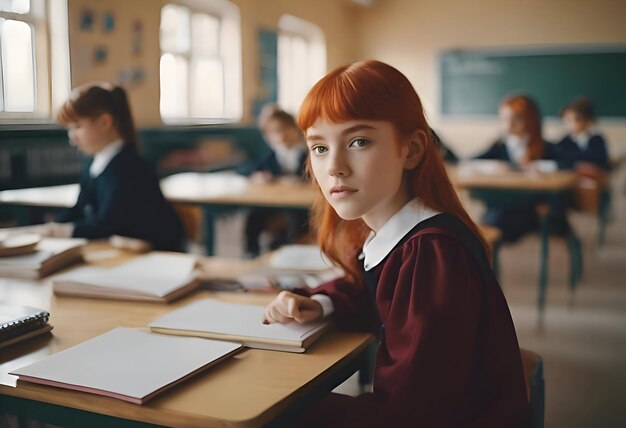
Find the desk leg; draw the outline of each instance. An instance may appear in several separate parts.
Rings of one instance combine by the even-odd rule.
[[[213,208],[209,206],[202,206],[203,218],[203,225],[204,243],[206,251],[206,256],[213,256],[215,253],[215,232],[216,228],[217,214]]]
[[[541,249],[540,272],[539,282],[538,305],[540,321],[540,324],[543,324],[545,305],[547,288],[548,270],[548,257],[549,253],[548,249],[549,239],[549,226],[551,218],[551,214],[553,207],[551,206],[543,221],[541,239]]]

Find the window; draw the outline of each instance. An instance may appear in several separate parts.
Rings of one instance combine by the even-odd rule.
[[[326,50],[324,34],[320,28],[308,22],[296,17],[284,14],[279,20],[278,57],[278,103],[286,110],[295,114],[304,98],[310,89],[326,72]]]
[[[49,118],[52,110],[66,97],[70,90],[69,69],[69,46],[67,32],[67,0],[0,0],[0,119],[6,120],[44,118]]]
[[[182,4],[170,4],[163,7],[161,14],[160,37],[161,54],[160,67],[160,111],[164,122],[190,121],[202,121],[208,119],[240,119],[242,110],[241,89],[241,54],[239,34],[239,16],[236,7],[221,1],[213,1],[214,10],[198,10]]]

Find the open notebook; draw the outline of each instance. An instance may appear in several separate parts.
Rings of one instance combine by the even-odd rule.
[[[49,317],[49,313],[45,311],[31,307],[11,305],[0,301],[0,349],[11,344],[51,331],[53,327],[48,323]]]
[[[82,266],[52,278],[54,293],[58,295],[68,295],[84,297],[161,302],[168,302],[175,299],[196,288],[199,284],[194,273],[197,260],[195,256],[178,253],[153,253],[140,256],[118,266],[105,268],[93,266]]]
[[[0,257],[0,276],[33,279],[44,277],[80,260],[82,255],[82,247],[89,241],[79,238],[44,238],[37,244],[35,252],[27,254],[4,257]]]
[[[189,304],[155,320],[148,325],[152,331],[166,334],[203,337],[238,342],[251,348],[303,353],[327,328],[330,324],[324,321],[304,324],[293,323],[285,324],[273,324],[267,325],[262,323],[264,307],[251,305],[225,303],[210,299],[204,299]]]
[[[142,404],[163,391],[230,356],[242,348],[240,344],[186,337],[177,337],[154,334],[144,331],[126,328],[116,328],[104,334],[9,373],[19,376],[19,380],[108,396],[133,403]]]

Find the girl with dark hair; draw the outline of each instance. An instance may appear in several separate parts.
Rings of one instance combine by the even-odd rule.
[[[561,115],[569,133],[556,145],[556,158],[560,168],[571,169],[588,166],[597,167],[605,171],[610,169],[610,164],[606,142],[603,137],[594,127],[596,118],[592,103],[588,98],[582,97],[575,100],[563,108]]]
[[[379,335],[373,392],[354,397],[331,393],[298,419],[295,426],[330,426],[519,427],[527,414],[527,402],[523,372],[515,330],[504,296],[490,267],[488,249],[477,228],[463,208],[449,180],[425,118],[420,99],[407,78],[396,69],[379,61],[364,61],[336,68],[319,81],[306,96],[299,113],[298,124],[305,133],[310,154],[308,166],[317,195],[312,220],[320,247],[328,259],[344,269],[346,276],[311,291],[282,292],[265,308],[265,322],[302,323],[332,315],[339,327],[373,331]]]
[[[163,197],[155,171],[139,154],[138,141],[126,92],[123,88],[106,83],[85,85],[74,89],[57,113],[58,122],[68,128],[69,142],[90,158],[81,176],[79,197],[75,206],[61,213],[55,221],[63,224],[52,227],[54,234],[95,239],[118,235],[139,239],[149,242],[155,249],[179,251],[183,249],[184,239],[182,225],[174,209]]]

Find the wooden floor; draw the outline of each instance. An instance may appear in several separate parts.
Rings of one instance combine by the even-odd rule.
[[[570,219],[584,242],[585,265],[583,278],[574,296],[566,286],[569,260],[564,241],[555,238],[550,241],[550,270],[548,294],[544,329],[539,329],[536,302],[540,244],[537,236],[531,236],[514,245],[503,248],[501,253],[502,283],[513,316],[521,346],[539,353],[543,357],[546,383],[546,405],[545,426],[574,428],[593,427],[611,428],[626,427],[626,200],[625,196],[626,168],[613,174],[613,219],[608,228],[604,248],[598,249],[595,244],[596,232],[596,218],[573,214]],[[241,234],[244,218],[242,213],[225,218],[218,228],[217,250],[220,255],[242,256],[241,239],[232,239]],[[353,377],[340,387],[338,391],[354,395],[358,393],[357,378]],[[481,207],[471,202],[469,211],[478,217]]]

